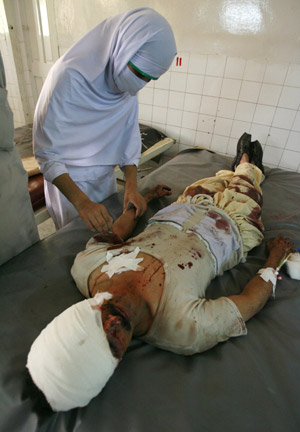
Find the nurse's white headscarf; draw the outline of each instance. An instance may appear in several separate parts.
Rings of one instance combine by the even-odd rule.
[[[112,354],[102,325],[101,312],[98,307],[104,300],[112,297],[110,293],[99,293],[98,297],[82,301],[70,307],[50,322],[33,343],[28,356],[27,367],[32,378],[37,387],[41,390],[54,411],[64,411],[87,405],[103,388],[113,373],[119,361]]]
[[[57,176],[68,171],[58,163],[75,166],[117,165],[137,164],[140,156],[141,141],[138,125],[138,110],[136,93],[147,83],[128,69],[128,63],[145,76],[155,79],[168,70],[176,54],[176,44],[172,30],[165,18],[151,8],[140,8],[106,19],[90,31],[72,47],[54,64],[47,77],[37,104],[34,121],[34,150],[44,176],[50,183]]]

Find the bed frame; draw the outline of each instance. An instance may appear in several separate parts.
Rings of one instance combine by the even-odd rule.
[[[131,343],[128,351],[105,388],[87,407],[62,413],[40,410],[26,380],[26,359],[31,344],[45,326],[58,314],[82,298],[71,277],[70,270],[76,253],[83,249],[91,234],[80,220],[76,219],[58,232],[28,249],[8,262],[0,268],[0,340],[1,346],[0,369],[0,430],[4,432],[62,431],[137,432],[192,432],[196,431],[223,432],[300,432],[300,282],[290,279],[283,269],[282,280],[278,282],[275,300],[269,300],[264,309],[247,323],[248,335],[231,339],[204,353],[188,357],[176,355],[135,340]],[[265,225],[265,241],[281,233],[293,238],[296,247],[300,247],[300,174],[277,169],[266,169],[266,179],[263,185],[264,201],[262,218]],[[144,178],[140,185],[141,192],[158,183],[170,184],[175,198],[189,184],[200,178],[211,176],[218,170],[230,167],[230,158],[203,150],[183,152]],[[264,263],[266,255],[265,242],[249,253],[246,263],[240,264],[212,282],[207,293],[208,298],[237,294]],[[152,214],[172,201],[172,197],[165,197],[151,204],[136,228],[135,234],[141,231]],[[122,212],[122,192],[111,197],[104,202],[114,218]]]

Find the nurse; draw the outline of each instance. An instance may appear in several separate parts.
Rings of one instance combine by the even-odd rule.
[[[105,20],[99,24],[74,45],[52,67],[43,86],[35,111],[33,129],[34,153],[45,179],[46,206],[58,230],[79,214],[79,215],[91,231],[110,232],[113,220],[101,201],[116,191],[115,166],[119,165],[123,171],[126,179],[124,199],[124,211],[131,202],[136,210],[136,216],[140,216],[146,209],[144,198],[138,193],[136,174],[141,152],[141,141],[138,122],[138,105],[137,94],[149,81],[158,79],[170,66],[176,54],[176,44],[172,30],[166,19],[151,8],[139,8]]]

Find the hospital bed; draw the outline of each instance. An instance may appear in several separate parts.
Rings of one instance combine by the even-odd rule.
[[[83,299],[70,275],[70,271],[75,255],[84,248],[91,234],[80,219],[76,219],[50,237],[34,245],[8,262],[0,268],[0,340],[1,346],[0,369],[0,432],[64,431],[89,432],[94,431],[121,432],[191,432],[195,431],[230,432],[300,432],[300,282],[289,278],[284,269],[280,272],[283,280],[278,281],[275,300],[270,299],[264,309],[247,323],[248,335],[221,343],[209,351],[190,357],[181,356],[155,348],[138,340],[133,340],[126,354],[101,394],[94,398],[87,407],[63,413],[55,413],[39,408],[26,380],[26,358],[31,345],[42,329],[57,315],[71,305]],[[265,225],[265,241],[281,233],[293,238],[296,247],[300,247],[300,175],[294,172],[266,168],[266,179],[263,185],[264,201],[262,218]],[[140,181],[140,190],[144,191],[159,182],[172,186],[174,198],[188,185],[199,178],[213,175],[218,170],[230,167],[231,160],[227,157],[204,150],[183,151]],[[213,281],[207,292],[208,298],[239,293],[247,282],[262,266],[266,258],[265,242],[249,253],[248,260]],[[147,212],[139,222],[134,234],[141,231],[152,214],[172,201],[172,197],[164,197],[149,205]],[[122,192],[109,197],[104,204],[116,218],[122,211]]]

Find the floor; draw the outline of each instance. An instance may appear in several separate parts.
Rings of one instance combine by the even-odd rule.
[[[167,153],[160,156],[159,160],[151,160],[141,166],[138,170],[138,180],[139,180],[151,173],[154,170],[168,161],[174,157],[174,154],[169,154]],[[38,230],[41,241],[57,231],[51,218],[49,218],[43,222],[38,225]],[[118,191],[122,190],[124,186],[122,184],[118,184]]]

